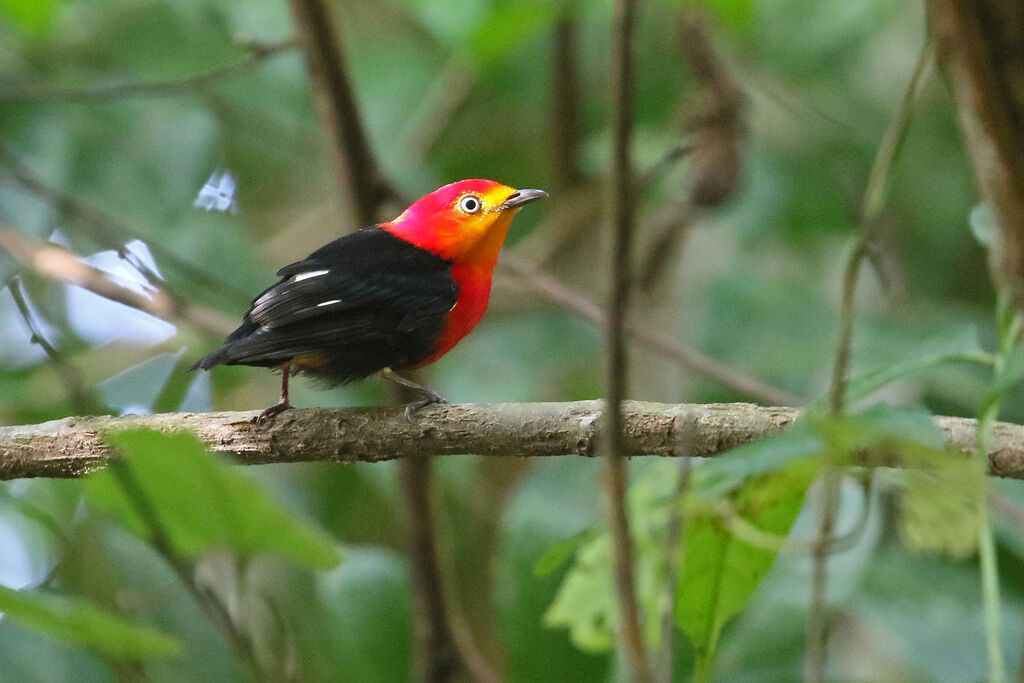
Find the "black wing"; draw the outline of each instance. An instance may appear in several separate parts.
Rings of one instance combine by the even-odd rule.
[[[350,382],[388,367],[399,369],[414,366],[431,355],[443,331],[447,315],[456,302],[458,289],[451,276],[450,262],[398,238],[381,228],[372,226],[326,244],[305,259],[278,270],[281,279],[254,300],[240,327],[229,336],[223,347],[201,359],[195,366],[206,369],[219,364],[237,364],[273,367],[296,361],[296,369],[316,374],[334,382]]]

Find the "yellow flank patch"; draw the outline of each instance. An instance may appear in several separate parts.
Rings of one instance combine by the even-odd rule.
[[[327,363],[327,359],[323,354],[311,353],[297,356],[290,362],[290,365],[302,367],[311,369],[321,367]]]

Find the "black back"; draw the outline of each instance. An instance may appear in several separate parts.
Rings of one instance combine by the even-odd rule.
[[[451,278],[450,262],[401,239],[378,227],[369,227],[343,237],[320,248],[305,259],[280,269],[277,273],[282,279],[253,300],[241,326],[229,336],[223,347],[201,359],[194,367],[209,368],[219,364],[274,367],[295,361],[293,369],[316,375],[336,384],[355,381],[387,367],[397,370],[416,366],[431,356],[445,327],[447,315],[457,301],[458,287]]]

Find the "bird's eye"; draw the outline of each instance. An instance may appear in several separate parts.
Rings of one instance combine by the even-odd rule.
[[[472,195],[466,195],[459,200],[459,208],[464,212],[468,214],[477,214],[482,208],[482,203],[479,197]]]

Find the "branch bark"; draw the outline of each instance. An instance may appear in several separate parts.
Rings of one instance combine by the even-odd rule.
[[[929,31],[936,44],[938,57],[955,100],[960,125],[981,194],[989,204],[1000,235],[999,244],[989,251],[993,275],[1011,290],[1017,305],[1024,303],[1024,5],[1018,0],[930,0],[926,3]]]
[[[554,26],[551,68],[552,72],[550,88],[551,112],[551,156],[552,178],[555,189],[565,189],[575,187],[583,180],[578,164],[578,153],[581,135],[580,116],[580,97],[578,39],[578,28],[575,14],[576,4],[566,4],[563,16]]]
[[[595,456],[603,401],[570,402],[436,405],[419,410],[415,424],[406,420],[402,406],[340,409],[313,408],[288,411],[263,426],[252,422],[258,411],[112,416],[70,417],[40,424],[0,427],[0,480],[36,477],[75,477],[104,466],[111,454],[103,442],[104,433],[127,428],[148,428],[169,432],[192,431],[215,452],[230,455],[243,465],[309,462],[376,462],[428,455],[471,454],[508,457],[578,455]],[[711,404],[670,404],[627,401],[623,402],[624,445],[627,455],[642,455],[711,457],[792,426],[802,413],[798,408],[757,406],[743,403]],[[989,450],[989,473],[996,476],[1024,480],[1024,426],[996,422]],[[935,417],[949,449],[966,453],[975,448],[976,420],[957,417]]]

